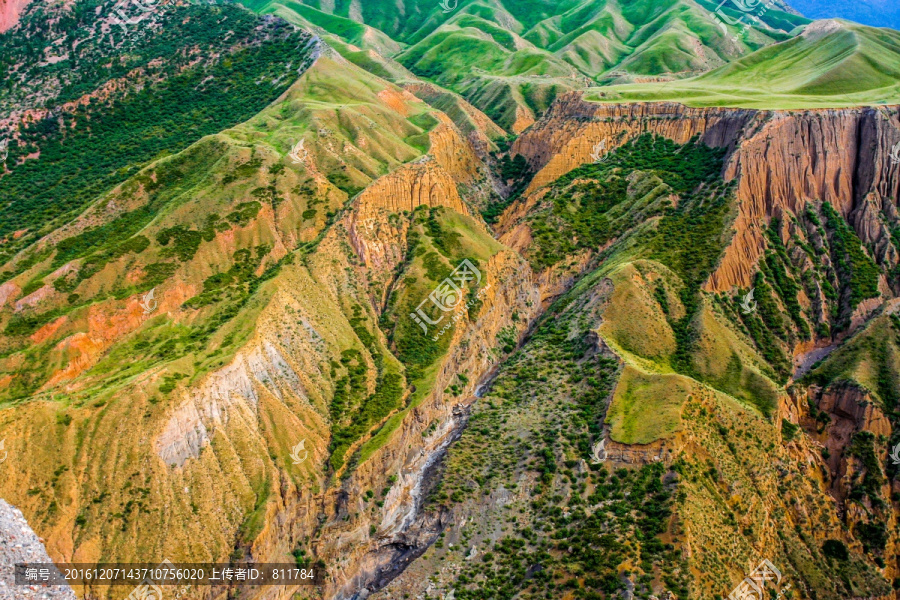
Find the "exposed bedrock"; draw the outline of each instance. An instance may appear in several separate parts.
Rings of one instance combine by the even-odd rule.
[[[899,224],[897,206],[900,195],[900,166],[891,159],[892,148],[900,141],[900,122],[897,107],[877,107],[784,111],[762,111],[732,108],[692,108],[673,103],[597,104],[584,102],[576,92],[562,97],[543,118],[517,140],[512,151],[524,155],[537,173],[528,191],[535,190],[591,159],[592,150],[605,139],[609,150],[642,133],[651,132],[683,144],[695,136],[708,145],[728,148],[724,177],[729,181],[737,179],[738,214],[734,224],[734,236],[717,269],[706,284],[707,291],[723,291],[736,286],[749,287],[756,263],[765,247],[763,226],[773,218],[802,211],[807,202],[829,201],[855,228],[862,241],[874,248],[877,261],[894,266],[899,258],[889,242],[890,226]]]

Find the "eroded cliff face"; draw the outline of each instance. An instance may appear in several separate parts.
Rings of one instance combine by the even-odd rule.
[[[615,254],[616,239],[598,248],[573,253],[534,276],[543,303],[559,300],[542,326],[558,334],[566,310],[578,315],[579,331],[569,331],[565,341],[577,340],[587,322],[605,339],[605,348],[639,383],[623,390],[621,373],[606,405],[634,415],[619,436],[658,426],[662,432],[653,442],[627,443],[604,436],[603,464],[625,480],[635,470],[676,464],[661,480],[682,496],[660,539],[674,545],[691,574],[690,597],[724,596],[765,556],[790,569],[796,597],[896,597],[889,584],[896,575],[896,514],[884,448],[893,428],[880,401],[860,386],[792,387],[788,369],[775,384],[739,315],[715,294],[751,287],[767,253],[784,252],[796,282],[814,269],[841,269],[828,250],[843,223],[849,223],[880,269],[872,290],[848,308],[823,290],[827,282],[807,280],[796,291],[797,302],[813,324],[813,315],[847,313],[845,329],[833,337],[818,330],[805,337],[782,331],[787,365],[795,357],[797,379],[832,350],[860,332],[877,312],[892,310],[891,269],[897,263],[889,231],[897,225],[898,173],[888,154],[900,138],[896,108],[769,112],[733,109],[692,109],[672,104],[592,105],[573,95],[560,99],[547,114],[516,141],[511,152],[524,155],[536,174],[525,194],[502,215],[497,230],[500,241],[523,254],[535,243],[534,213],[547,206],[548,183],[642,133],[652,132],[683,144],[696,136],[708,145],[727,149],[722,177],[730,183],[735,232],[717,266],[700,287],[707,304],[696,320],[695,372],[680,381],[658,363],[665,349],[656,328],[665,332],[685,311],[677,299],[681,284],[659,265],[640,265],[627,250]],[[562,526],[550,543],[555,561],[577,560],[576,520],[599,512],[613,500],[600,494],[581,498],[575,488],[595,470],[582,459],[588,446],[556,452],[567,440],[544,430],[544,459],[534,432],[572,408],[578,397],[563,374],[578,369],[547,367],[565,351],[540,356],[548,337],[536,344],[525,343],[516,359],[500,369],[513,371],[537,354],[541,368],[525,390],[515,388],[509,378],[530,378],[528,370],[511,375],[475,409],[475,417],[492,423],[491,438],[513,440],[495,451],[479,432],[466,432],[451,453],[446,470],[448,490],[432,504],[415,531],[431,532],[444,525],[440,543],[376,597],[449,595],[451,587],[471,598],[473,580],[489,588],[493,571],[477,566],[482,560],[515,580],[517,564],[530,565],[519,589],[531,589],[530,579],[548,566],[533,554],[516,555],[516,544],[535,549],[534,531]],[[826,540],[845,545],[864,568],[835,584],[828,566],[797,557],[819,556]],[[596,315],[577,298],[592,286],[608,297],[613,286],[622,296]],[[672,592],[675,578],[659,577],[643,554],[640,570],[661,598]],[[826,201],[832,205],[842,223],[824,225],[797,217]],[[767,387],[775,412],[764,417],[749,401],[757,384]],[[540,512],[546,484],[554,488],[551,504],[563,513]],[[548,453],[567,463],[560,477],[544,462]],[[530,562],[496,563],[497,552]],[[886,523],[884,548],[877,543],[880,524]],[[679,403],[675,410],[655,401],[663,397]],[[601,531],[612,532],[614,519],[608,514]],[[615,426],[607,412],[602,436]],[[669,195],[673,208],[685,198]],[[559,202],[557,212],[574,206]]]
[[[834,501],[838,519],[848,531],[859,532],[860,528],[882,523],[886,524],[885,546],[880,551],[886,559],[885,577],[893,579],[900,575],[896,561],[898,540],[895,534],[899,515],[881,499],[891,499],[900,489],[883,476],[891,459],[880,447],[880,440],[891,439],[892,425],[876,398],[856,383],[845,382],[823,387],[814,385],[802,390],[796,390],[782,399],[779,415],[787,421],[803,428],[810,442],[804,446],[809,461],[820,463],[822,484]]]
[[[889,227],[897,222],[897,204],[900,197],[900,171],[890,158],[891,149],[900,139],[900,125],[896,108],[862,108],[858,109],[763,113],[756,117],[764,122],[750,135],[744,134],[739,150],[732,158],[725,176],[738,179],[739,214],[735,223],[735,238],[706,288],[711,291],[722,291],[734,285],[745,287],[749,286],[752,270],[765,246],[758,224],[775,216],[788,216],[802,212],[808,202],[828,202],[852,224],[863,242],[876,248],[875,256],[883,265],[894,266],[897,261],[896,250],[889,248]]]
[[[709,146],[736,148],[740,138],[756,117],[755,111],[728,108],[696,109],[673,103],[612,104],[608,105],[585,102],[578,93],[569,93],[557,100],[540,121],[517,139],[511,152],[525,155],[532,169],[537,171],[525,194],[551,182],[576,167],[593,161],[595,152],[601,157],[629,139],[645,132],[654,132],[683,145],[696,135]]]
[[[351,243],[367,268],[367,276],[377,290],[377,294],[373,299],[380,307],[385,303],[397,267],[404,258],[408,220],[396,217],[400,213],[409,213],[418,206],[445,207],[463,214],[469,214],[468,208],[459,195],[454,177],[433,158],[427,157],[419,161],[403,166],[396,171],[380,179],[360,194],[355,203],[355,209],[348,217],[346,223]]]
[[[900,141],[900,118],[896,107],[786,111],[764,111],[724,108],[691,108],[669,102],[620,105],[593,104],[582,101],[576,93],[558,100],[541,120],[517,140],[512,151],[524,155],[537,173],[525,194],[534,191],[576,167],[590,161],[641,133],[651,132],[683,144],[696,135],[709,146],[728,148],[728,158],[724,174],[726,181],[737,180],[738,214],[734,224],[734,237],[718,267],[705,286],[708,292],[721,292],[737,287],[748,288],[765,244],[764,228],[773,218],[799,214],[809,202],[830,202],[854,227],[861,239],[874,247],[876,258],[885,266],[897,265],[896,251],[890,244],[890,227],[898,225],[897,203],[900,196],[900,169],[890,158],[893,146]]]

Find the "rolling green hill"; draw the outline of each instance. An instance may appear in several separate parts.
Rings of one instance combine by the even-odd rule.
[[[898,102],[900,96],[900,33],[887,29],[871,28],[844,21],[831,20],[816,22],[795,38],[757,51],[752,54],[697,77],[661,86],[644,84],[624,85],[590,91],[589,98],[608,101],[630,101],[675,100],[694,106],[719,105],[776,108],[849,106],[861,104]]]
[[[618,0],[551,2],[540,0],[523,4],[501,0],[449,3],[444,11],[437,2],[411,2],[387,7],[376,1],[352,11],[349,3],[335,3],[330,10],[314,2],[302,3],[291,0],[247,1],[246,5],[259,12],[273,13],[352,46],[343,51],[374,50],[384,59],[394,59],[414,74],[458,92],[508,130],[520,132],[541,114],[559,93],[592,85],[652,80],[666,80],[695,75],[723,65],[766,46],[789,39],[807,20],[785,10],[769,9],[744,32],[741,23],[725,25],[715,14],[718,5],[704,0],[680,0],[624,2]],[[741,15],[723,7],[728,19],[735,20]]]

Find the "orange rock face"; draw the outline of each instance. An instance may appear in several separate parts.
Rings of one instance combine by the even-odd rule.
[[[431,133],[430,138],[431,144],[430,151],[438,165],[445,169],[455,180],[461,183],[471,183],[476,179],[479,173],[480,163],[468,143],[460,134],[449,118],[444,113],[438,113],[437,116],[441,122]]]
[[[410,102],[417,103],[421,101],[409,92],[405,91],[399,91],[389,88],[378,93],[378,98],[387,104],[397,112],[405,117],[410,113],[407,105]]]
[[[892,265],[899,260],[887,240],[889,235],[880,214],[896,216],[900,187],[900,168],[890,160],[891,149],[900,139],[900,124],[895,108],[864,108],[791,111],[762,111],[726,108],[693,108],[671,103],[617,104],[603,105],[584,102],[576,92],[560,98],[542,120],[517,140],[511,151],[524,155],[537,172],[526,193],[536,190],[581,165],[593,161],[598,149],[609,151],[633,137],[649,131],[682,144],[696,136],[709,146],[728,148],[724,179],[737,181],[738,215],[734,224],[734,236],[719,265],[706,284],[705,291],[716,292],[750,285],[752,273],[765,244],[763,231],[773,217],[800,213],[808,202],[828,201],[853,225],[863,241],[875,247],[877,259]]]
[[[513,146],[512,152],[524,155],[532,167],[539,169],[527,191],[534,190],[553,181],[576,167],[594,160],[592,155],[605,140],[605,151],[610,151],[630,139],[646,132],[656,133],[683,145],[697,134],[705,144],[716,147],[735,147],[742,133],[756,117],[756,111],[719,108],[696,109],[673,103],[606,105],[584,102],[579,93],[570,93],[558,100],[538,123],[519,138]]]
[[[88,316],[88,331],[75,333],[61,340],[56,346],[56,350],[64,353],[67,358],[66,366],[54,373],[44,386],[47,390],[60,382],[73,379],[96,363],[106,350],[122,337],[138,329],[141,325],[153,313],[147,314],[141,304],[141,297],[136,296],[121,310],[112,312],[108,303],[93,305]],[[195,294],[196,290],[193,286],[179,283],[158,295],[159,300],[157,308],[153,312],[178,311],[183,302]],[[54,336],[67,321],[67,317],[61,317],[38,330],[31,338],[36,344]]]
[[[426,157],[403,167],[379,179],[366,189],[359,197],[360,218],[364,219],[371,216],[379,209],[397,213],[414,210],[417,206],[424,205],[431,207],[444,206],[463,214],[469,213],[456,188],[456,182],[448,171],[440,166],[437,162]]]
[[[742,135],[739,150],[732,156],[726,169],[726,179],[738,178],[739,214],[734,226],[736,234],[719,267],[708,282],[707,291],[722,291],[736,285],[749,286],[752,269],[763,249],[761,225],[782,214],[802,212],[808,202],[827,201],[854,225],[864,242],[874,243],[887,237],[871,206],[887,211],[894,210],[900,193],[900,172],[889,158],[891,146],[900,140],[896,115],[872,108],[758,113],[754,121],[757,126]]]

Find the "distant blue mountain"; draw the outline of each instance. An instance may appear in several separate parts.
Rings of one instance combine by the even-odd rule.
[[[900,31],[900,3],[895,0],[787,0],[790,5],[805,16],[812,19],[841,18],[876,27],[888,27]]]

